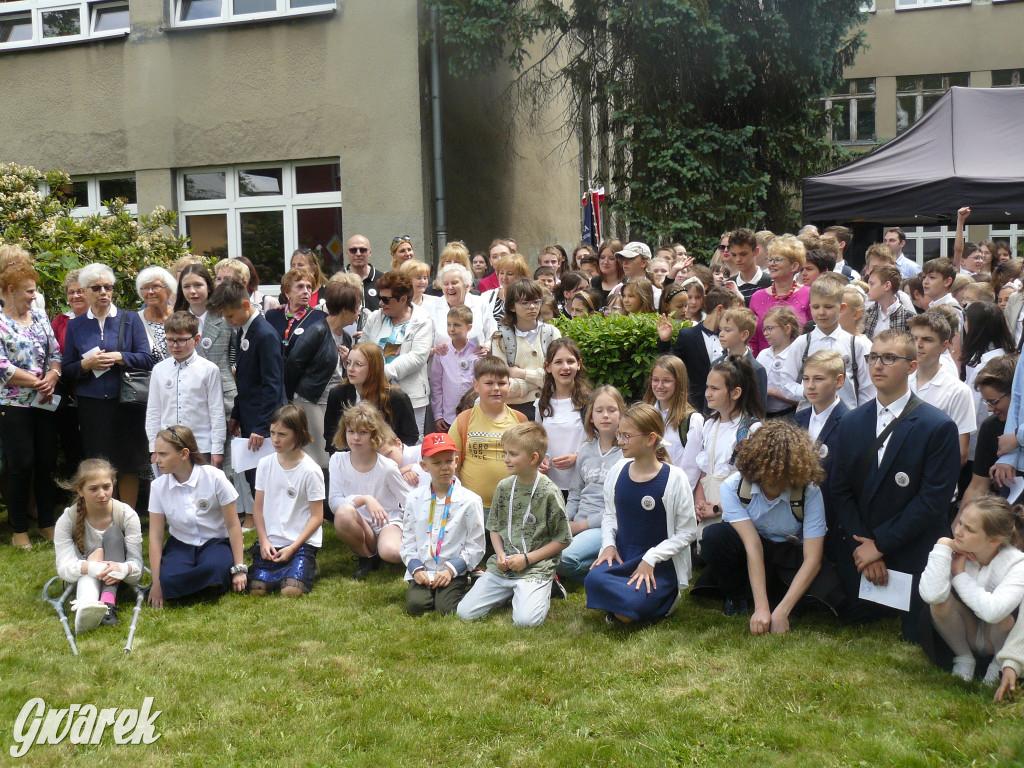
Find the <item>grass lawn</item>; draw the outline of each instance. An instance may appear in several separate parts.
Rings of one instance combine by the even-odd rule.
[[[328,529],[318,585],[301,600],[227,595],[217,603],[142,611],[133,655],[122,652],[131,612],[124,602],[121,627],[96,630],[79,638],[80,657],[73,657],[53,610],[39,598],[42,585],[54,572],[52,548],[23,553],[10,547],[6,524],[0,549],[0,691],[0,765],[77,766],[438,766],[730,766],[1024,766],[1024,703],[991,704],[992,689],[957,682],[931,665],[917,648],[900,642],[894,620],[864,629],[843,628],[826,616],[797,619],[789,636],[751,638],[745,620],[726,620],[717,604],[686,598],[673,618],[639,630],[607,627],[599,613],[586,610],[583,590],[571,591],[567,601],[554,601],[546,624],[532,631],[513,628],[508,608],[472,625],[451,617],[409,618],[404,611],[405,587],[397,568],[375,573],[363,584],[350,580],[355,563]],[[10,757],[15,720],[27,699],[42,696],[50,706],[141,707],[145,696],[154,696],[160,739],[151,745],[116,745],[109,731],[98,745],[36,745],[20,761]]]

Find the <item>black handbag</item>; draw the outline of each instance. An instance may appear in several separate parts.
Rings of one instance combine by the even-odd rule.
[[[121,382],[119,402],[125,404],[147,405],[150,385],[151,371],[147,370],[132,370],[124,366],[119,372]],[[123,352],[123,344],[125,325],[125,318],[127,310],[122,310],[122,314],[119,327],[117,351]]]

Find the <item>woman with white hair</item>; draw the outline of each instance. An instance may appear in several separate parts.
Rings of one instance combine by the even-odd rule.
[[[177,282],[170,272],[160,266],[149,266],[140,271],[136,279],[136,286],[138,294],[143,303],[143,308],[140,314],[144,321],[144,327],[152,350],[154,362],[159,362],[168,356],[164,327],[164,323],[172,312],[174,300],[177,292]]]
[[[497,325],[492,314],[488,311],[480,297],[469,293],[474,283],[470,270],[459,263],[450,263],[441,267],[438,273],[437,284],[441,286],[444,301],[434,303],[426,308],[434,326],[434,352],[445,354],[450,339],[447,334],[447,312],[454,307],[464,305],[469,307],[473,313],[473,326],[468,338],[480,347],[479,354],[486,354],[491,337],[497,329]]]
[[[148,443],[145,431],[145,404],[121,404],[120,399],[121,383],[120,372],[126,370],[151,370],[154,362],[144,322],[138,313],[117,308],[113,302],[115,279],[113,271],[105,264],[93,263],[81,269],[78,277],[90,307],[87,312],[69,321],[65,337],[63,378],[75,388],[83,449],[87,458],[106,458],[116,468],[118,499],[134,508],[137,501],[139,467],[149,461]]]

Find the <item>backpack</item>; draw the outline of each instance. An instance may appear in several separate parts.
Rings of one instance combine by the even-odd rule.
[[[804,519],[804,487],[791,489],[790,509],[796,520],[802,524]],[[747,508],[752,498],[752,483],[745,478],[742,477],[738,492],[739,499],[744,509]]]
[[[503,324],[495,335],[496,336],[500,335],[507,363],[510,367],[514,366],[517,352],[517,337],[514,330]],[[540,331],[541,349],[542,355],[546,355],[547,350],[554,337],[554,327],[548,323],[541,322],[538,326]]]
[[[858,376],[859,366],[857,358],[856,345],[856,336],[851,334],[850,345],[850,357],[852,372],[852,381],[855,392],[855,401],[859,400],[859,385]],[[809,353],[810,340],[808,331],[806,335],[808,338],[802,355],[799,376],[801,381],[806,361]]]
[[[460,472],[462,467],[466,450],[468,438],[468,427],[473,408],[464,411],[458,415],[455,422],[461,443],[461,449],[459,453],[456,472]],[[510,409],[515,413],[519,423],[528,421],[527,417],[522,413],[514,409]]]
[[[853,269],[847,264],[845,262],[841,268],[841,273],[849,280],[853,281]]]

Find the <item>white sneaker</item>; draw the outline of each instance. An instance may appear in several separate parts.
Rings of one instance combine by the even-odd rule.
[[[83,601],[73,600],[71,606],[75,613],[75,633],[77,634],[94,629],[99,626],[101,620],[107,615],[108,605],[100,601]]]
[[[967,682],[973,682],[976,664],[976,659],[972,656],[956,656],[953,660],[952,674]]]
[[[997,661],[993,660],[989,665],[986,671],[983,681],[984,685],[994,686],[999,684],[1001,680],[1002,670]]]

